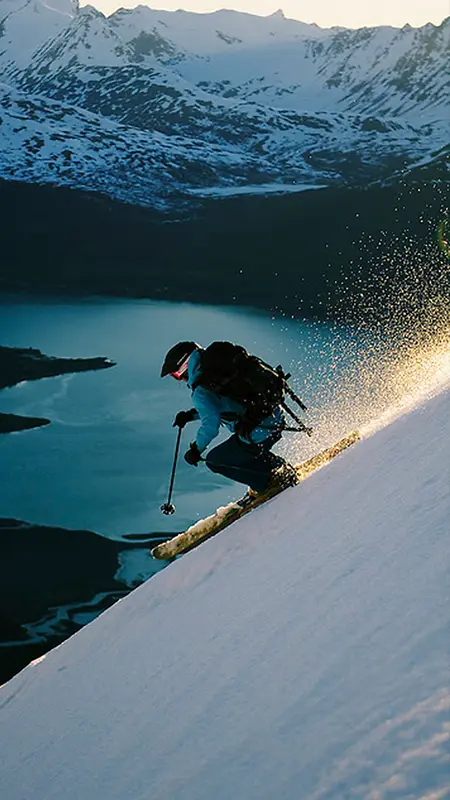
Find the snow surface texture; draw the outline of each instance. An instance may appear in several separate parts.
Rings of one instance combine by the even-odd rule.
[[[0,102],[0,177],[91,188],[130,202],[163,207],[194,190],[222,194],[231,190],[272,185],[282,191],[288,186],[361,185],[402,175],[410,165],[428,165],[448,143],[448,62],[450,18],[438,26],[429,24],[421,28],[324,29],[285,18],[281,13],[264,18],[232,11],[201,14],[155,11],[141,5],[132,10],[120,9],[108,18],[90,6],[80,9],[76,0],[2,0],[0,7],[0,67],[3,81]]]
[[[99,800],[212,800],[245,800],[430,799],[450,796],[448,762],[450,691],[450,648],[448,580],[450,397],[447,367],[446,389],[346,451],[298,487],[292,488],[167,567],[52,652],[24,670],[0,690],[0,796],[9,800]]]

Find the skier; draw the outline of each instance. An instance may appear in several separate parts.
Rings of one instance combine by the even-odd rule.
[[[278,405],[263,419],[250,429],[243,423],[246,411],[243,404],[226,394],[226,384],[222,393],[201,385],[202,377],[202,355],[206,352],[197,342],[179,342],[168,351],[161,370],[161,378],[169,374],[176,380],[186,382],[192,393],[193,408],[177,413],[173,425],[182,428],[190,421],[199,420],[200,424],[196,437],[183,457],[187,463],[195,467],[203,459],[209,469],[248,486],[248,494],[251,498],[268,489],[293,485],[296,479],[296,470],[280,456],[271,452],[273,446],[281,439],[285,421],[282,408]],[[202,455],[219,432],[221,425],[225,426],[233,433],[229,438],[209,451],[204,460]]]

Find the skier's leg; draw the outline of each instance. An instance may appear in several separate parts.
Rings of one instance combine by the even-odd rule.
[[[233,480],[251,487],[256,491],[261,491],[266,482],[265,475],[267,469],[260,464],[253,450],[253,446],[245,447],[236,435],[232,435],[229,439],[212,449],[208,454],[206,458],[206,464],[211,471],[218,473]]]
[[[206,457],[206,463],[211,471],[221,474],[231,479],[249,486],[256,492],[264,491],[267,487],[271,476],[274,471],[285,463],[284,459],[272,453],[270,449],[280,437],[271,438],[259,444],[245,443],[234,434],[224,442],[211,450]]]

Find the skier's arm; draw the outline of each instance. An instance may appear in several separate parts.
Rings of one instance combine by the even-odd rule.
[[[192,396],[194,405],[198,412],[200,420],[200,426],[197,432],[196,441],[197,446],[200,452],[203,452],[214,438],[218,435],[221,422],[220,410],[219,405],[215,403],[211,392],[199,386],[194,392]]]

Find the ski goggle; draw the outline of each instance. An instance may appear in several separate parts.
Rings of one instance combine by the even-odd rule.
[[[174,378],[179,381],[183,379],[187,372],[188,366],[189,356],[181,365],[177,371],[169,373]]]

